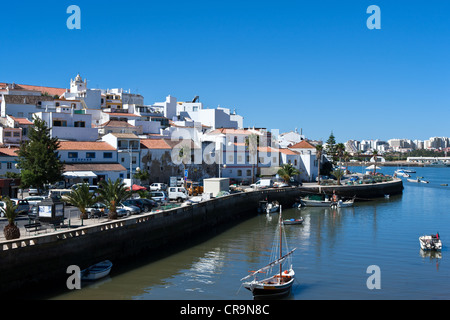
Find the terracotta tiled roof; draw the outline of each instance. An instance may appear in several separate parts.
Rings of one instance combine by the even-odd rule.
[[[12,119],[20,125],[31,125],[34,123],[32,122],[26,118],[21,118],[10,116],[11,120]]]
[[[0,149],[0,156],[18,156],[18,154],[19,148],[7,148],[3,147],[1,148]]]
[[[292,150],[285,148],[280,148],[279,151],[284,154],[291,155],[298,155],[298,152],[296,152]]]
[[[124,171],[128,170],[125,167],[120,164],[116,163],[82,163],[78,164],[68,163],[70,164],[65,164],[64,169],[65,172],[72,171],[93,171],[97,172],[102,171]]]
[[[110,120],[98,126],[101,127],[121,127],[136,128],[136,127],[132,125],[125,121]]]
[[[151,149],[172,149],[172,147],[167,141],[167,139],[141,139],[141,150],[142,148]]]
[[[28,90],[40,91],[41,93],[45,93],[46,91],[49,95],[53,96],[58,95],[56,96],[60,96],[66,92],[66,89],[64,88],[58,88],[41,86],[27,85],[20,84],[21,87]]]
[[[305,148],[308,149],[315,149],[315,146],[314,146],[307,141],[306,140],[302,140],[302,141],[290,147],[290,148],[295,149]]]
[[[25,104],[36,105],[37,102],[42,101],[54,101],[53,97],[45,96],[41,96],[21,95],[4,95],[4,99],[7,104]]]
[[[106,142],[97,142],[77,141],[59,141],[60,145],[59,150],[96,150],[103,151],[101,150],[110,151],[115,151],[116,149],[112,146]]]

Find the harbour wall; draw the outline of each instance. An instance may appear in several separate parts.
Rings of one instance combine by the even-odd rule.
[[[168,246],[176,246],[225,224],[242,220],[256,215],[259,201],[267,199],[270,201],[277,200],[283,205],[290,207],[300,195],[300,190],[296,188],[279,188],[239,193],[209,200],[196,204],[172,209],[154,213],[150,213],[83,227],[34,236],[0,243],[0,295],[12,295],[29,290],[38,290],[44,286],[51,286],[66,290],[66,280],[71,275],[67,273],[67,266],[76,265],[83,269],[97,262],[108,259],[114,262],[125,261],[144,253],[155,252]]]
[[[299,189],[303,195],[312,194],[323,194],[332,195],[334,191],[338,196],[351,198],[355,196],[357,200],[365,200],[382,197],[386,195],[395,195],[403,193],[403,184],[402,180],[398,178],[394,178],[392,181],[382,182],[384,183],[345,185],[330,185],[326,186],[322,185],[310,185],[306,187],[300,187]]]

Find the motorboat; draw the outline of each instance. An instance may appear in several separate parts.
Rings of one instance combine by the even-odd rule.
[[[295,249],[295,248],[283,255],[283,246],[284,232],[282,216],[280,207],[279,220],[274,242],[274,247],[272,251],[273,254],[269,264],[255,271],[253,271],[248,275],[240,280],[243,281],[253,277],[253,279],[243,283],[243,286],[253,293],[254,298],[263,297],[268,297],[270,298],[280,296],[284,296],[290,293],[293,284],[295,279],[295,273],[291,263],[289,268],[284,270],[283,265],[284,262],[290,262],[291,256]],[[257,279],[257,276],[261,273],[270,272],[275,267],[277,267],[275,273],[268,277],[261,280]],[[287,243],[284,246],[287,247]]]
[[[81,271],[81,280],[86,281],[91,281],[100,279],[106,276],[110,273],[112,266],[112,262],[108,260],[103,260],[105,261],[100,262],[89,267],[88,268]]]
[[[433,235],[426,235],[419,237],[420,246],[422,250],[438,250],[438,251],[442,249],[442,243],[438,232],[437,234]]]
[[[430,182],[426,180],[422,180],[422,179],[418,177],[419,178],[411,179],[407,179],[408,182],[417,183],[428,183]]]
[[[271,213],[278,212],[280,209],[280,205],[278,201],[272,201],[271,203],[267,203],[266,208],[266,213]]]
[[[304,221],[305,220],[301,217],[297,219],[287,219],[283,220],[283,224],[285,225],[289,225],[302,224]]]
[[[339,208],[349,207],[353,206],[354,203],[354,199],[350,199],[352,200],[348,200],[344,201],[340,200],[338,201],[336,206]]]
[[[395,171],[395,175],[398,176],[403,177],[407,177],[407,178],[411,176],[403,169],[399,169]]]

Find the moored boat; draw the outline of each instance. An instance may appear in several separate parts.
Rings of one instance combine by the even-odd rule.
[[[275,237],[273,253],[274,253],[270,263],[262,268],[252,272],[240,280],[243,281],[253,277],[253,280],[244,282],[243,286],[251,292],[255,298],[262,297],[272,297],[283,296],[289,294],[295,279],[295,273],[291,264],[289,268],[283,271],[283,263],[291,258],[291,256],[295,249],[290,251],[284,255],[282,254],[283,250],[282,248],[284,231],[283,226],[281,208],[280,209],[278,231]],[[273,275],[261,280],[257,279],[258,273],[270,272],[274,266],[279,266],[278,271]]]
[[[280,209],[280,205],[278,201],[272,201],[272,202],[267,204],[266,207],[266,213],[271,213],[278,212]]]
[[[112,266],[112,262],[108,260],[107,260],[100,262],[89,267],[81,271],[81,280],[87,281],[91,281],[100,279],[106,276],[110,273]]]
[[[283,224],[286,225],[302,224],[304,221],[305,220],[301,217],[298,219],[287,219],[283,220]]]
[[[438,232],[436,235],[426,235],[419,237],[420,246],[422,250],[438,250],[438,251],[442,249],[442,243]]]

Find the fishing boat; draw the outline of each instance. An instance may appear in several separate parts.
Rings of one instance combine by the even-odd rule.
[[[438,250],[438,251],[442,249],[442,243],[438,232],[436,235],[427,235],[419,237],[420,246],[422,250]]]
[[[283,264],[286,260],[288,264],[292,254],[295,250],[295,248],[283,255],[283,239],[285,243],[284,230],[282,220],[281,208],[280,207],[279,222],[277,228],[277,233],[275,237],[271,260],[269,264],[253,272],[240,280],[243,281],[253,277],[252,280],[244,282],[243,286],[251,292],[255,298],[262,297],[274,297],[286,295],[290,293],[295,277],[295,273],[291,263],[289,269],[283,270]],[[257,279],[257,276],[261,273],[270,272],[275,266],[279,266],[275,274],[261,280]]]
[[[280,205],[278,201],[272,201],[271,203],[267,203],[266,208],[266,213],[271,213],[278,212],[280,209]]]
[[[308,207],[339,207],[337,208],[348,207],[353,206],[354,202],[354,199],[343,201],[342,200],[334,201],[328,200],[330,199],[326,197],[324,200],[318,200],[305,198],[301,199],[301,205]]]
[[[112,266],[112,262],[108,260],[107,260],[100,262],[89,267],[88,268],[81,271],[81,280],[87,281],[91,281],[100,279],[106,276],[110,273]]]
[[[305,220],[301,217],[298,219],[287,219],[283,220],[283,224],[286,225],[302,224],[304,221]]]

